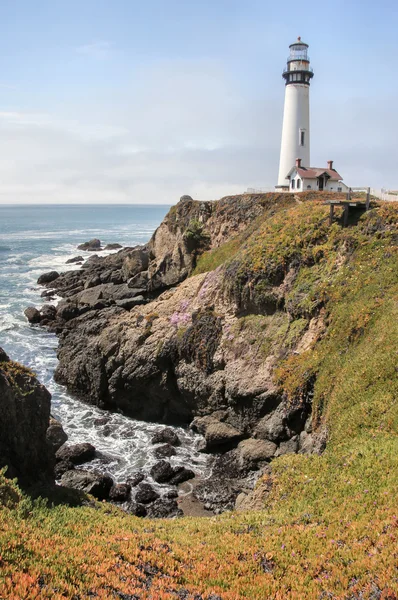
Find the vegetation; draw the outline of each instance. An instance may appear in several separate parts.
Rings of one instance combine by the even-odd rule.
[[[248,313],[238,326],[249,329],[255,343],[265,337],[271,324],[276,336],[289,337],[292,348],[299,333],[322,311],[327,331],[309,350],[282,358],[276,378],[290,400],[297,403],[309,380],[313,382],[314,425],[328,430],[328,444],[323,456],[287,455],[272,461],[272,489],[264,498],[264,510],[252,514],[231,513],[208,519],[189,518],[171,521],[149,521],[127,516],[105,504],[92,508],[47,507],[42,501],[31,502],[10,482],[0,475],[0,496],[4,505],[0,513],[0,598],[41,598],[200,599],[293,599],[396,600],[398,596],[398,206],[382,204],[361,217],[356,225],[343,229],[337,223],[328,227],[328,209],[315,201],[276,211],[272,217],[263,221],[232,257],[227,248],[212,256],[227,257],[225,286],[244,302],[246,289],[253,289],[254,308],[260,310],[262,294],[278,285],[286,274],[291,273],[291,284],[284,297],[285,306],[277,307],[274,315]]]

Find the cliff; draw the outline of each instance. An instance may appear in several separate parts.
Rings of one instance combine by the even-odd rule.
[[[0,573],[9,576],[0,587],[0,594],[40,597],[56,589],[59,596],[211,599],[234,600],[242,598],[397,598],[398,590],[396,562],[398,473],[397,355],[398,339],[398,208],[393,204],[375,204],[368,213],[354,216],[346,229],[338,221],[330,227],[324,195],[300,196],[300,204],[290,197],[262,196],[253,202],[253,212],[232,221],[227,208],[251,202],[243,196],[206,207],[184,199],[161,225],[162,237],[170,236],[167,254],[154,250],[157,232],[148,246],[148,264],[138,262],[111,291],[115,292],[139,274],[142,283],[140,303],[127,309],[117,304],[114,293],[97,298],[101,305],[87,304],[64,286],[71,313],[59,313],[49,323],[60,333],[59,379],[87,399],[146,418],[186,421],[205,434],[207,450],[221,452],[213,476],[197,493],[216,501],[219,494],[238,507],[258,510],[254,513],[232,513],[209,519],[148,522],[103,511],[88,516],[87,509],[60,509],[34,515],[25,526],[27,555],[21,560],[26,572],[21,574],[13,563],[0,563]],[[6,525],[13,536],[22,523],[14,512]],[[42,552],[47,534],[57,529],[63,534]],[[104,260],[124,262],[134,249]],[[175,224],[175,217],[189,205],[194,211]],[[262,474],[254,490],[250,490],[250,473]],[[93,259],[100,279],[101,261]],[[193,250],[186,245],[193,236],[196,241]],[[224,474],[232,482],[225,492]],[[59,290],[68,277],[59,277]],[[222,205],[226,218],[216,214]]]
[[[0,467],[7,467],[6,473],[8,477],[13,478],[17,477],[21,485],[25,486],[53,480],[53,469],[55,462],[55,457],[51,445],[47,439],[47,432],[50,422],[50,408],[51,396],[44,386],[40,384],[31,371],[19,364],[10,360],[0,347]]]

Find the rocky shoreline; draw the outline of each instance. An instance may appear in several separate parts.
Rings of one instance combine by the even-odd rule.
[[[294,201],[289,195],[269,194],[265,196],[248,195],[229,197],[216,202],[198,202],[185,196],[173,207],[146,246],[125,248],[105,257],[93,255],[79,269],[63,273],[51,272],[40,277],[38,283],[44,286],[43,298],[63,297],[57,306],[46,304],[39,310],[29,306],[25,313],[29,321],[46,327],[59,336],[58,366],[54,377],[80,399],[105,409],[122,411],[128,416],[147,421],[188,426],[205,437],[202,450],[216,456],[212,474],[206,480],[195,482],[192,493],[208,510],[220,512],[226,509],[250,507],[254,486],[260,476],[269,475],[272,458],[290,452],[322,452],[326,433],[312,431],[311,402],[311,381],[299,405],[292,405],[275,384],[274,371],[282,352],[303,352],[323,330],[322,315],[318,312],[303,319],[302,329],[287,349],[279,331],[288,331],[290,318],[286,298],[295,276],[294,265],[283,272],[277,269],[261,287],[258,281],[230,265],[195,274],[198,259],[204,252],[217,249],[239,236],[244,237],[257,220]],[[162,449],[159,474],[171,481],[176,474],[166,459],[173,446]],[[257,345],[265,326],[274,333],[260,354]],[[76,469],[61,475],[65,483],[76,485]],[[100,248],[99,239],[87,243],[95,251]],[[172,514],[177,503],[171,493]],[[258,318],[265,321],[258,332]],[[230,283],[239,278],[239,287]]]

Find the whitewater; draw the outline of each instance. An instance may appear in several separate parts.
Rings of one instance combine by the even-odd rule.
[[[64,271],[77,268],[74,264],[66,265],[67,260],[78,255],[87,258],[94,253],[77,251],[77,245],[95,237],[100,239],[103,245],[116,242],[129,247],[146,243],[169,209],[167,205],[145,206],[138,205],[118,206],[44,206],[10,206],[0,205],[0,345],[12,359],[20,362],[34,371],[38,378],[52,394],[52,414],[60,420],[69,438],[68,443],[90,442],[97,448],[97,458],[84,467],[108,472],[117,482],[123,482],[140,468],[147,471],[156,460],[150,439],[162,426],[131,419],[120,413],[111,413],[84,403],[68,394],[65,387],[56,383],[52,377],[57,364],[56,352],[58,341],[55,335],[38,326],[29,325],[24,315],[24,309],[28,306],[40,307],[44,303],[41,293],[44,289],[37,285],[38,275],[51,270]],[[177,449],[177,455],[169,460],[174,466],[183,465],[192,469],[199,475],[205,473],[207,461],[205,456],[197,451],[198,437],[187,429],[175,427],[183,445]],[[104,256],[111,252],[99,252]]]

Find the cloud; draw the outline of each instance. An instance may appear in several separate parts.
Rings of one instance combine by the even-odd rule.
[[[76,48],[76,52],[81,55],[96,59],[103,59],[109,56],[112,46],[111,42],[107,41],[97,41],[87,44],[81,45]]]

